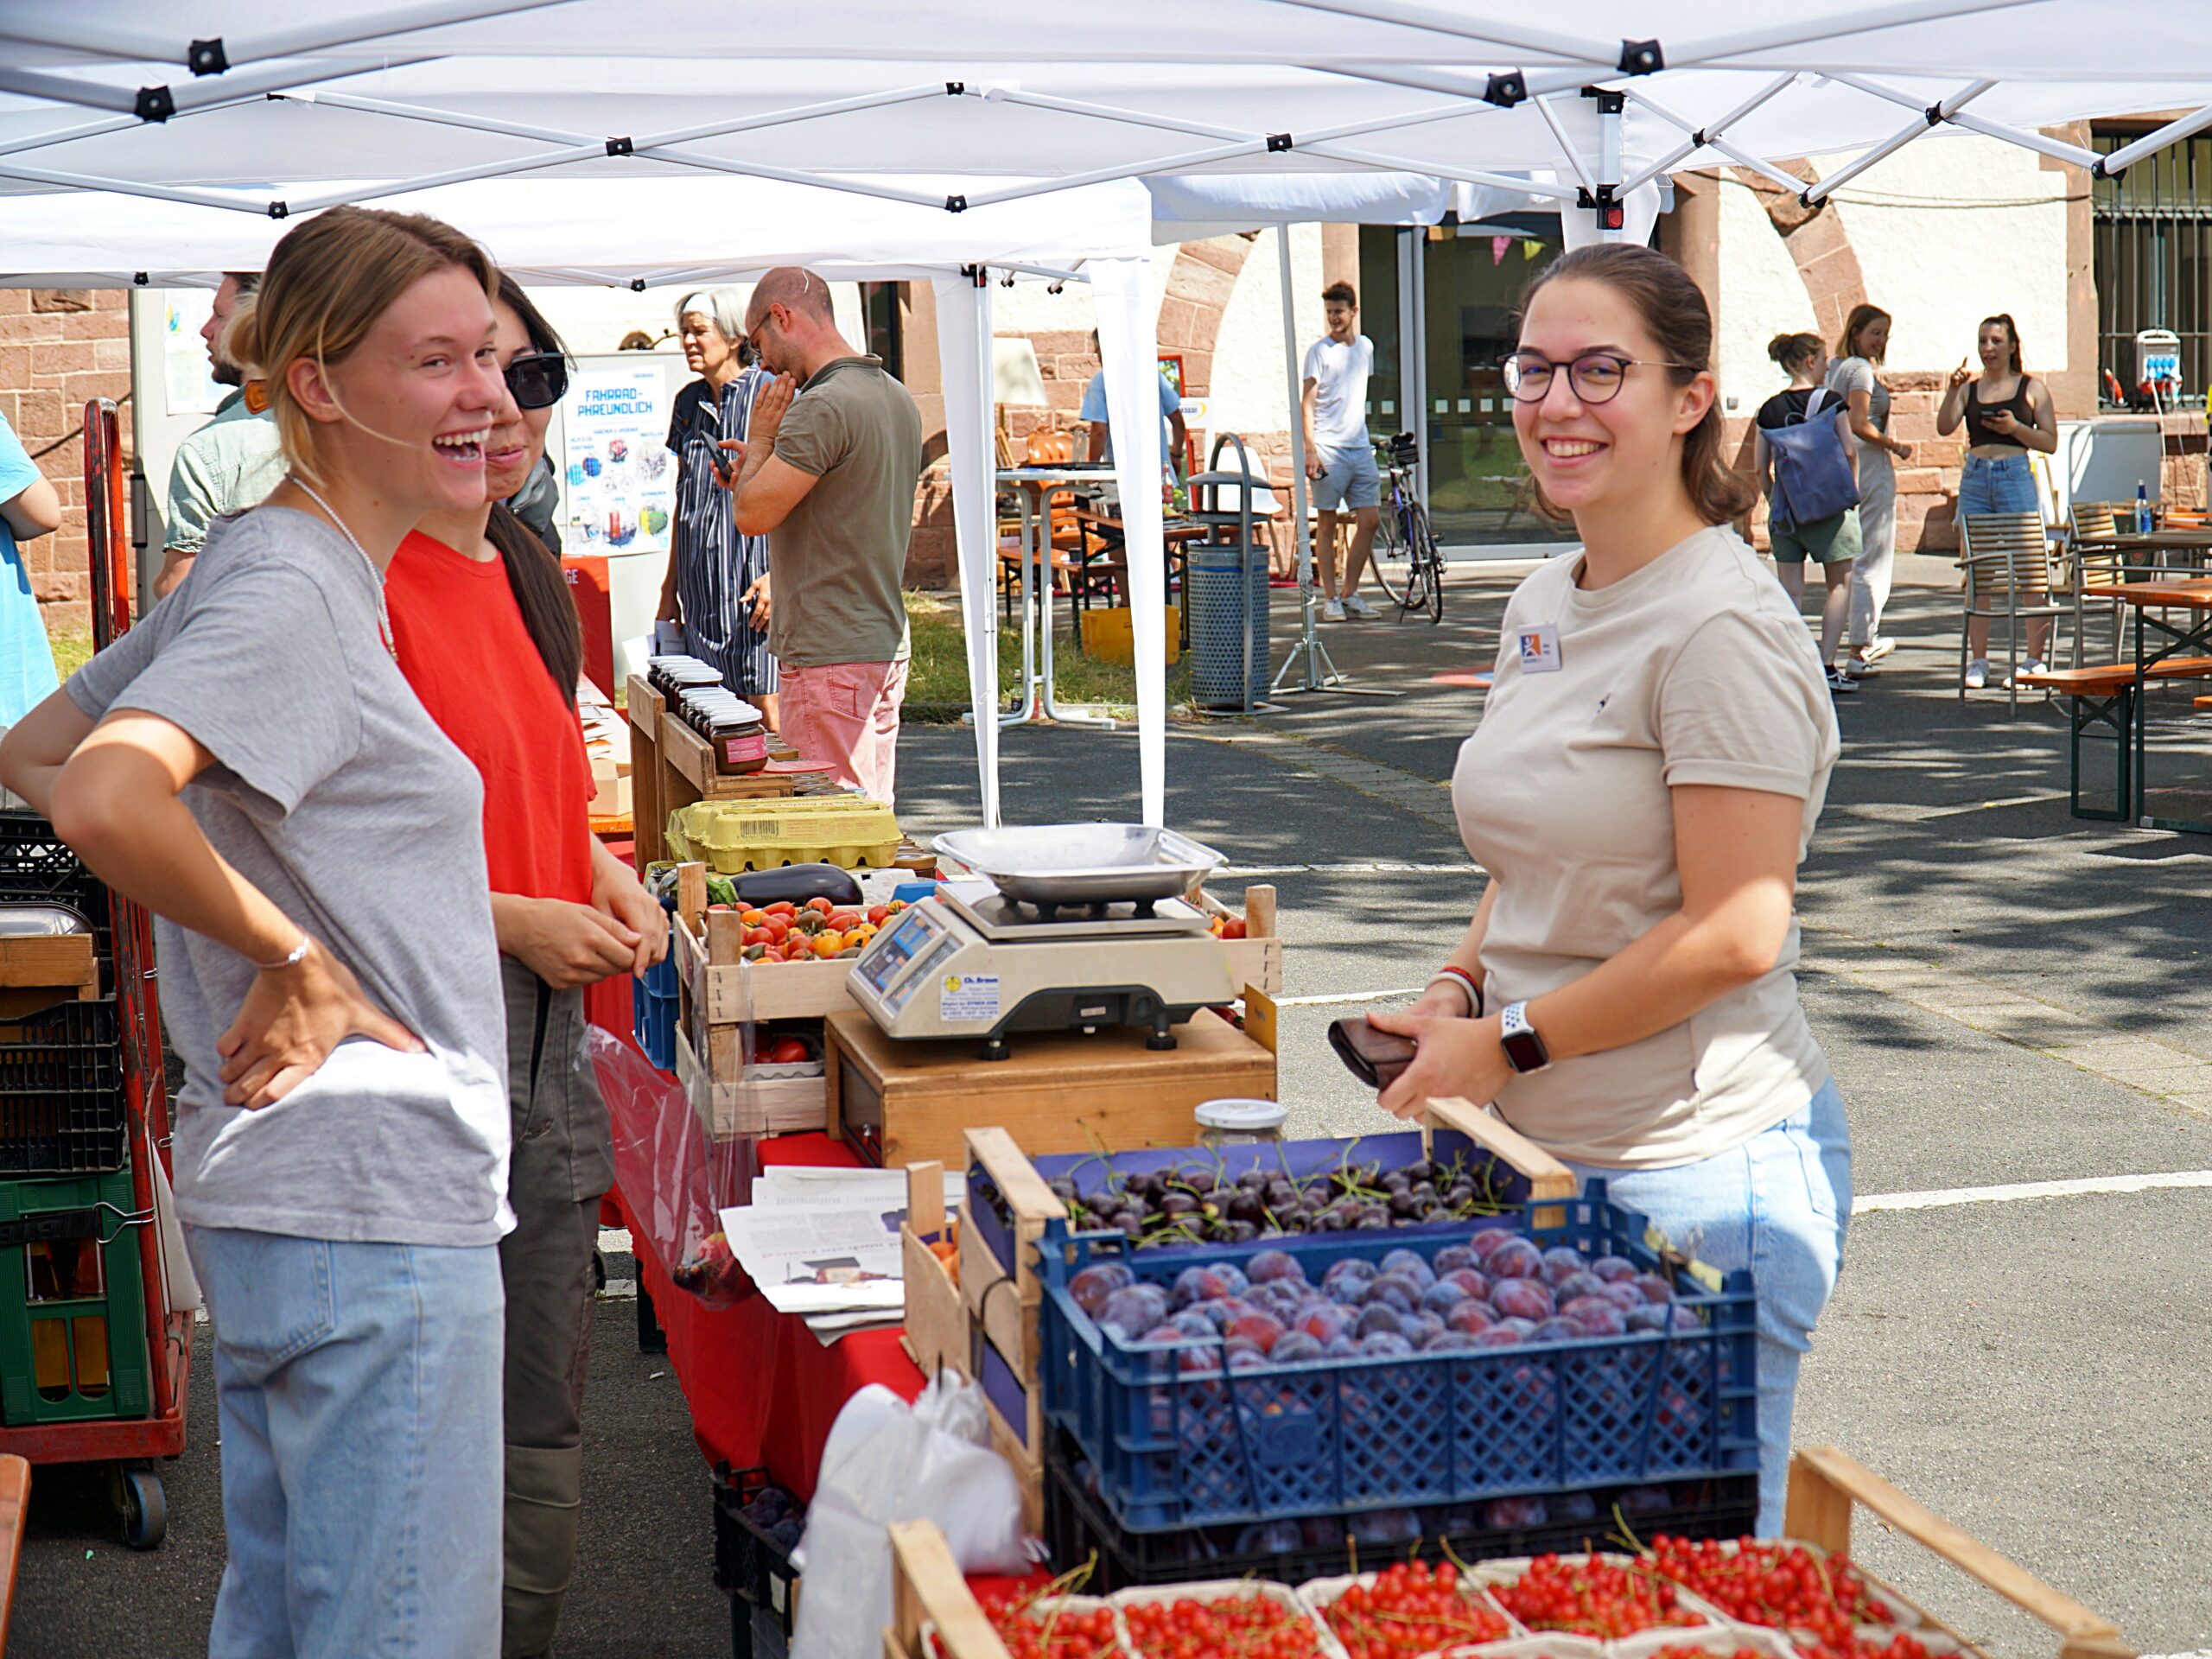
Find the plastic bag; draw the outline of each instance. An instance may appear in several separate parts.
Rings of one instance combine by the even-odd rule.
[[[579,1063],[592,1067],[609,1110],[616,1176],[636,1230],[674,1283],[713,1308],[731,1307],[755,1293],[755,1287],[731,1253],[718,1218],[721,1209],[749,1204],[752,1183],[760,1168],[757,1143],[746,1136],[716,1142],[709,1137],[679,1082],[655,1068],[634,1046],[609,1032],[594,1026],[584,1037]]]
[[[847,1402],[830,1430],[804,1537],[794,1559],[813,1586],[836,1586],[836,1592],[801,1597],[792,1659],[841,1659],[876,1651],[892,1617],[892,1566],[887,1529],[893,1523],[926,1518],[938,1523],[963,1572],[1016,1574],[1030,1566],[1020,1523],[1021,1495],[1015,1471],[988,1445],[988,1420],[981,1392],[974,1383],[953,1373],[939,1372],[912,1407],[880,1384],[863,1388]]]

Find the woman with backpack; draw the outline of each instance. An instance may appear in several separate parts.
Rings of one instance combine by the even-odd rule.
[[[2055,408],[2044,383],[2024,373],[2018,328],[2009,313],[1983,319],[1976,340],[1982,371],[1974,377],[1964,361],[1954,371],[1936,423],[1939,435],[1948,436],[1965,424],[1968,443],[1955,511],[1959,520],[1991,514],[2041,514],[2041,498],[2027,452],[2055,453],[2057,442]],[[1988,614],[1979,611],[1967,619],[1969,664],[1964,682],[1968,690],[1982,689],[1987,683]],[[2040,672],[2044,667],[2050,626],[2050,618],[2039,616],[2028,619],[2026,673]]]
[[[1876,378],[1875,368],[1884,361],[1892,320],[1882,308],[1863,302],[1851,309],[1823,384],[1846,398],[1856,447],[1861,549],[1854,562],[1849,624],[1853,666],[1874,663],[1893,650],[1895,642],[1880,635],[1880,623],[1891,584],[1896,533],[1894,461],[1910,460],[1912,447],[1887,435],[1891,396]]]
[[[1808,558],[1821,564],[1826,585],[1821,626],[1821,655],[1831,694],[1855,693],[1858,684],[1836,664],[1848,609],[1853,563],[1861,551],[1861,533],[1855,504],[1813,518],[1800,495],[1811,493],[1823,483],[1833,485],[1837,499],[1855,502],[1858,486],[1848,406],[1843,398],[1820,384],[1825,344],[1812,334],[1783,334],[1770,340],[1768,354],[1789,375],[1789,386],[1762,404],[1755,419],[1755,469],[1769,497],[1770,550],[1778,577],[1794,603],[1802,604]],[[1800,486],[1791,482],[1808,474],[1819,475]]]

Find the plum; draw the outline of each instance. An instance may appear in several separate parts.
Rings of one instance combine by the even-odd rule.
[[[1550,1289],[1538,1280],[1510,1276],[1493,1284],[1490,1301],[1501,1315],[1537,1321],[1551,1316],[1556,1310],[1556,1304]]]
[[[1473,1338],[1476,1346],[1484,1349],[1506,1347],[1522,1344],[1534,1327],[1521,1320],[1510,1320],[1475,1335]]]
[[[1458,1303],[1469,1299],[1469,1293],[1464,1286],[1447,1280],[1440,1280],[1424,1292],[1421,1304],[1424,1309],[1441,1314],[1446,1313]]]
[[[1586,1258],[1573,1247],[1560,1246],[1544,1250],[1541,1254],[1542,1264],[1542,1276],[1548,1283],[1556,1287],[1568,1277],[1584,1270],[1586,1265]]]
[[[1234,1294],[1225,1280],[1213,1268],[1192,1267],[1184,1270],[1175,1280],[1170,1295],[1170,1306],[1178,1310],[1197,1303],[1224,1297]]]
[[[1134,1274],[1128,1268],[1118,1262],[1108,1262],[1087,1268],[1074,1275],[1069,1284],[1069,1294],[1085,1313],[1095,1319],[1110,1294],[1134,1283]]]
[[[1563,1307],[1571,1301],[1582,1297],[1603,1297],[1607,1292],[1607,1283],[1588,1271],[1580,1269],[1554,1283],[1555,1300]]]
[[[1624,1317],[1627,1330],[1631,1332],[1649,1332],[1664,1330],[1668,1325],[1671,1309],[1647,1304],[1640,1307],[1625,1311]]]
[[[1484,1270],[1493,1278],[1541,1278],[1544,1263],[1541,1254],[1533,1243],[1524,1238],[1514,1236],[1500,1245],[1484,1260]]]
[[[1458,1305],[1445,1316],[1446,1329],[1473,1335],[1490,1329],[1497,1322],[1495,1315],[1487,1305],[1471,1299]]]
[[[1185,1376],[1208,1377],[1220,1376],[1224,1359],[1218,1349],[1211,1345],[1201,1346],[1185,1344],[1177,1355],[1177,1369]]]
[[[1379,1331],[1357,1339],[1357,1347],[1360,1355],[1370,1357],[1408,1357],[1414,1351],[1412,1344],[1399,1333]]]
[[[804,1529],[802,1522],[787,1517],[769,1529],[769,1535],[779,1549],[787,1554],[797,1548],[803,1536]]]
[[[1609,1302],[1599,1299],[1585,1299],[1565,1316],[1586,1337],[1595,1338],[1624,1334],[1627,1329],[1624,1312]]]
[[[1223,1262],[1216,1264],[1210,1269],[1222,1280],[1227,1287],[1224,1294],[1232,1297],[1242,1297],[1249,1290],[1249,1281],[1245,1273],[1233,1263]]]
[[[1470,1245],[1446,1246],[1437,1251],[1432,1262],[1433,1271],[1440,1277],[1458,1270],[1479,1268],[1481,1257]]]
[[[1229,1357],[1228,1370],[1233,1372],[1255,1370],[1265,1368],[1268,1363],[1267,1356],[1249,1348],[1240,1350]]]
[[[1334,1298],[1338,1296],[1339,1288],[1356,1281],[1359,1284],[1370,1283],[1380,1272],[1374,1263],[1361,1258],[1346,1258],[1333,1264],[1325,1273],[1322,1284],[1324,1293]]]
[[[1471,1351],[1476,1345],[1473,1337],[1465,1331],[1445,1329],[1422,1339],[1417,1345],[1418,1351],[1427,1352]]]
[[[1491,1260],[1496,1250],[1509,1243],[1517,1239],[1520,1236],[1508,1229],[1491,1228],[1478,1231],[1471,1239],[1469,1247],[1475,1252],[1478,1263],[1485,1272],[1491,1271]]]
[[[1385,1547],[1417,1541],[1422,1535],[1419,1516],[1411,1510],[1380,1510],[1356,1516],[1350,1523],[1351,1537],[1358,1543],[1372,1547]]]
[[[1484,1525],[1493,1529],[1506,1530],[1536,1528],[1549,1524],[1550,1514],[1546,1500],[1539,1496],[1496,1499],[1484,1506]]]
[[[1278,1365],[1318,1360],[1324,1357],[1322,1343],[1301,1330],[1285,1332],[1274,1344],[1269,1351],[1270,1361]]]
[[[1548,1342],[1578,1340],[1584,1334],[1574,1322],[1564,1317],[1554,1316],[1538,1323],[1529,1339],[1538,1342]]]
[[[1401,1313],[1380,1302],[1369,1305],[1362,1311],[1353,1333],[1361,1339],[1376,1332],[1400,1333],[1402,1329]]]
[[[1186,1308],[1174,1315],[1169,1323],[1171,1328],[1188,1338],[1211,1341],[1219,1334],[1211,1319],[1198,1308]]]
[[[1423,1289],[1435,1281],[1436,1274],[1427,1261],[1413,1250],[1402,1248],[1390,1250],[1382,1259],[1381,1266],[1384,1274],[1408,1277]]]
[[[1274,1281],[1294,1279],[1303,1281],[1306,1275],[1298,1258],[1281,1249],[1262,1250],[1250,1259],[1246,1270],[1249,1279],[1255,1286]]]
[[[1096,1316],[1101,1327],[1113,1327],[1125,1343],[1141,1337],[1166,1317],[1166,1297],[1154,1286],[1129,1284],[1109,1294]]]
[[[1670,1301],[1673,1297],[1673,1287],[1668,1280],[1659,1274],[1649,1273],[1638,1273],[1630,1282],[1643,1294],[1647,1302],[1660,1303]]]
[[[1433,1313],[1423,1311],[1402,1318],[1401,1332],[1417,1346],[1428,1338],[1446,1329],[1441,1318]]]
[[[1271,1351],[1285,1332],[1283,1324],[1267,1313],[1255,1311],[1234,1321],[1225,1334],[1229,1338],[1248,1341],[1253,1344],[1264,1354]]]
[[[1586,1492],[1572,1492],[1558,1495],[1550,1500],[1554,1519],[1562,1524],[1584,1524],[1595,1522],[1599,1516],[1598,1503],[1592,1495]]]
[[[1638,1271],[1633,1263],[1618,1255],[1607,1255],[1597,1258],[1590,1263],[1590,1271],[1605,1282],[1622,1282],[1635,1279]]]
[[[1652,1306],[1632,1283],[1615,1281],[1604,1284],[1602,1296],[1626,1313],[1639,1306]]]
[[[1324,1356],[1330,1358],[1350,1357],[1358,1352],[1357,1340],[1348,1332],[1332,1338],[1323,1344]]]
[[[1403,1281],[1392,1276],[1376,1280],[1366,1287],[1361,1295],[1360,1305],[1366,1307],[1382,1306],[1399,1313],[1411,1313],[1419,1301],[1419,1295]]]
[[[1473,1268],[1460,1268],[1444,1274],[1438,1282],[1455,1285],[1465,1290],[1469,1296],[1478,1299],[1487,1300],[1492,1283],[1484,1274]]]
[[[1356,1316],[1347,1310],[1332,1304],[1325,1304],[1304,1314],[1295,1327],[1324,1344],[1338,1336],[1348,1335],[1353,1328]]]
[[[1643,1486],[1627,1490],[1618,1500],[1618,1507],[1627,1515],[1649,1515],[1664,1512],[1675,1507],[1671,1497],[1665,1489],[1654,1486]]]

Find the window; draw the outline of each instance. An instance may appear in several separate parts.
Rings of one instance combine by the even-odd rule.
[[[893,378],[904,381],[903,344],[903,283],[877,282],[861,284],[866,327],[865,352],[881,359],[885,369]]]
[[[2183,401],[2202,405],[2212,380],[2212,309],[2208,308],[2207,282],[2212,279],[2212,138],[2197,137],[2171,146],[2135,162],[2120,179],[2093,181],[2094,275],[2099,310],[2099,365],[2118,378],[2128,402],[2141,402],[2134,336],[2142,329],[2168,329],[2180,338]],[[2096,130],[2092,148],[2108,155],[2146,129]],[[2101,384],[2100,401],[2111,405],[2111,386]]]

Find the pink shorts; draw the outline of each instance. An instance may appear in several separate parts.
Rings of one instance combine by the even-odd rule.
[[[805,760],[830,763],[836,781],[860,790],[869,798],[894,805],[896,745],[909,663],[854,663],[803,668],[785,664],[781,668],[779,716],[781,737]]]

